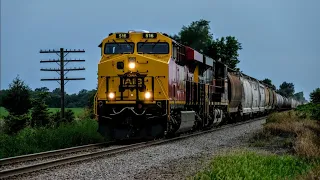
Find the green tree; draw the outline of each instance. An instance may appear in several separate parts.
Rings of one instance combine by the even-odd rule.
[[[42,88],[37,88],[33,91],[38,92],[49,92],[49,89],[46,87],[40,87]]]
[[[194,21],[188,26],[183,26],[178,35],[174,35],[170,37],[180,43],[190,47],[216,60],[220,60],[231,68],[236,70],[236,65],[241,61],[237,58],[239,57],[238,51],[242,49],[242,46],[234,36],[229,36],[214,40],[213,35],[210,31],[210,21],[205,20],[201,19],[198,21]]]
[[[276,90],[276,86],[272,84],[272,81],[270,79],[266,78],[263,80],[262,81],[262,82],[268,85],[274,90]]]
[[[240,42],[233,36],[228,36],[226,37],[222,37],[213,41],[212,41],[211,45],[208,50],[207,54],[211,57],[216,60],[220,60],[219,59],[224,63],[227,64],[229,68],[235,69],[239,71],[239,68],[236,68],[237,65],[240,61],[238,57],[239,57],[238,51],[242,49],[242,46]]]
[[[59,108],[61,105],[60,96],[61,96],[60,92],[60,88],[56,88],[50,93],[50,97],[48,101],[49,101],[48,106],[52,108]]]
[[[85,105],[91,109],[93,109],[94,102],[94,98],[96,94],[97,90],[95,89],[92,90],[88,92],[89,94],[87,100],[87,104]]]
[[[5,90],[0,90],[0,107],[3,106],[4,103],[3,102],[4,97],[6,97],[8,93],[8,90],[3,89]]]
[[[294,98],[298,101],[302,101],[301,102],[305,101],[304,94],[302,91],[294,94]]]
[[[9,86],[9,88],[5,97],[2,98],[3,106],[11,115],[20,115],[27,114],[32,107],[31,101],[30,88],[17,76]]]
[[[31,113],[31,118],[32,116],[31,122],[31,126],[34,127],[38,126],[39,127],[48,125],[50,122],[50,114],[48,110],[47,106],[45,102],[48,97],[49,93],[47,92],[38,92],[38,94],[37,98],[33,99],[32,103],[33,107]]]
[[[9,113],[9,115],[4,118],[5,126],[4,130],[5,128],[6,133],[11,134],[13,134],[19,131],[24,128],[29,120],[28,114],[30,109],[32,108],[30,93],[31,89],[17,76],[13,81],[13,82],[9,84],[9,89],[8,89],[6,94],[2,99],[3,106]]]
[[[320,88],[315,88],[317,89],[313,90],[314,91],[310,93],[310,99],[312,103],[316,104],[320,104]]]
[[[175,35],[171,37],[175,39],[175,40],[198,51],[202,53],[206,53],[208,50],[211,44],[212,44],[213,36],[210,32],[210,28],[209,23],[211,22],[203,19],[198,20],[200,21],[194,21],[188,26],[183,26],[178,35]]]
[[[294,86],[294,84],[292,83],[288,83],[285,81],[279,86],[279,90],[277,92],[281,95],[288,98],[289,97],[293,97],[295,91]]]

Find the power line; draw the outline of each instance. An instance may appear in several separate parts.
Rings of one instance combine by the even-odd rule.
[[[41,60],[40,63],[57,63],[59,66],[59,68],[52,68],[48,69],[44,68],[41,68],[40,71],[53,71],[57,72],[60,76],[60,78],[41,79],[41,81],[56,81],[60,84],[61,88],[61,112],[60,117],[64,119],[65,109],[64,88],[68,81],[77,80],[85,80],[85,78],[69,78],[64,76],[70,71],[76,71],[85,70],[85,68],[84,67],[80,68],[65,68],[66,65],[71,62],[83,62],[86,60],[80,59],[71,59],[67,60],[63,59],[70,53],[83,53],[86,51],[78,49],[80,50],[73,49],[75,50],[60,48],[60,50],[40,50],[40,53],[54,53],[61,57],[59,58],[61,59],[56,59],[50,60],[52,59],[46,60]]]

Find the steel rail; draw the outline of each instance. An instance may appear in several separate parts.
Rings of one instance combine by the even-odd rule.
[[[111,145],[111,143],[109,142],[107,143],[103,143],[91,144],[80,146],[73,147],[55,150],[37,153],[24,155],[6,158],[0,159],[0,166],[11,164],[19,162],[29,161],[30,160],[34,160],[38,158],[44,158],[71,153],[87,150],[92,149],[99,147],[101,147],[107,145]]]
[[[118,154],[142,148],[150,147],[151,146],[158,145],[184,139],[200,135],[205,134],[230,128],[260,120],[267,118],[265,116],[257,118],[232,124],[223,125],[223,126],[216,128],[203,131],[199,131],[194,133],[176,137],[168,139],[162,139],[154,141],[150,141],[128,145],[116,148],[85,154],[72,156],[59,159],[41,163],[36,164],[17,168],[13,169],[5,170],[0,172],[0,178],[5,178],[24,174],[37,171],[46,169],[71,163],[73,163],[87,160],[92,159],[103,156],[109,156]]]

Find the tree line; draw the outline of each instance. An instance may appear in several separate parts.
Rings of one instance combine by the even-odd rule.
[[[82,108],[90,106],[92,106],[94,96],[96,92],[96,89],[89,90],[83,89],[78,92],[79,93],[67,94],[65,91],[65,107],[68,108]],[[49,108],[60,108],[61,104],[61,100],[60,99],[61,95],[61,91],[60,88],[55,88],[55,89],[51,91],[46,87],[36,88],[33,90],[29,87],[25,90],[29,93],[31,98],[36,98],[42,93],[46,93],[46,98],[44,102],[48,107]],[[9,90],[10,89],[3,89],[5,90],[0,90],[0,106],[4,106],[3,100],[8,94]]]
[[[16,133],[22,129],[26,127],[57,127],[62,123],[66,123],[71,122],[75,119],[75,115],[73,111],[69,109],[65,111],[65,118],[63,119],[60,118],[60,111],[54,112],[49,112],[49,108],[61,108],[61,96],[59,87],[50,92],[47,87],[36,88],[33,90],[27,85],[24,82],[18,75],[9,85],[9,89],[1,90],[0,93],[0,107],[4,107],[8,111],[9,115],[0,117],[4,119],[5,124],[4,131],[8,134]],[[89,109],[86,115],[88,119],[93,117],[93,100],[96,90],[87,90],[83,89],[77,93],[71,94],[65,93],[65,104],[67,108],[85,108]]]
[[[297,100],[302,102],[306,102],[303,91],[295,93],[295,88],[293,83],[290,83],[285,81],[281,84],[280,85],[278,90],[275,85],[274,85],[270,79],[266,78],[265,79],[261,81],[266,84],[278,93],[283,96],[289,98],[293,98]]]

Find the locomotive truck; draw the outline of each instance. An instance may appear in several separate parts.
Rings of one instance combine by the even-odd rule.
[[[101,49],[101,57],[98,67],[98,88],[95,98],[94,110],[99,124],[98,132],[112,140],[135,139],[147,139],[168,136],[189,131],[201,130],[215,127],[224,124],[236,122],[265,115],[276,110],[293,109],[302,103],[290,98],[286,98],[275,92],[271,87],[252,77],[229,68],[226,64],[200,53],[194,49],[177,42],[164,33],[143,31],[112,32],[98,45]]]

